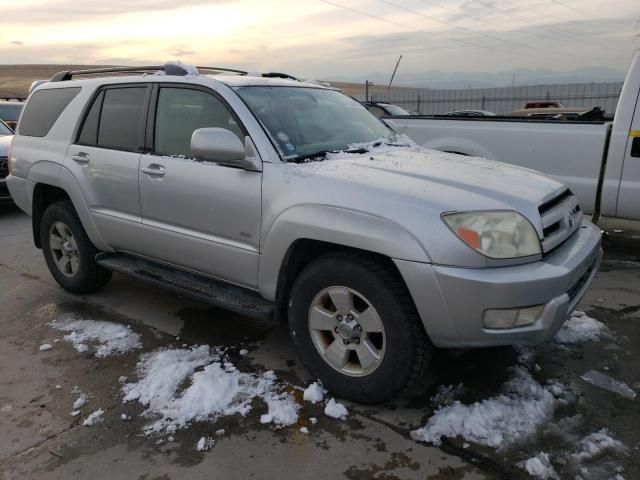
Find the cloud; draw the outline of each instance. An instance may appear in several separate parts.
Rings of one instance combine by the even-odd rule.
[[[238,0],[182,0],[178,1],[172,0],[113,0],[109,1],[99,0],[57,0],[36,5],[30,4],[14,6],[9,8],[3,7],[3,20],[15,23],[29,24],[40,23],[61,23],[94,20],[98,17],[111,17],[141,13],[154,13],[175,10],[193,6],[207,6],[224,5],[232,3]]]

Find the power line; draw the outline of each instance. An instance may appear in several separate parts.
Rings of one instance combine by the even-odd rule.
[[[477,43],[470,42],[457,38],[435,33],[382,17],[350,7],[327,0],[319,0],[321,2],[332,6],[338,8],[365,16],[370,18],[406,29],[425,34],[434,37],[439,37],[476,48],[481,48],[495,52],[500,52],[521,57],[523,53],[484,45]],[[576,55],[564,54],[557,52],[551,52],[559,55],[577,57]],[[592,57],[582,57],[585,58],[594,58]]]
[[[506,39],[484,32],[457,25],[453,23],[439,19],[430,15],[410,9],[387,0],[377,0],[383,3],[389,5],[407,12],[416,15],[426,18],[445,25],[453,27],[457,29],[464,30],[473,34],[483,36],[509,44],[541,52],[546,54],[566,56],[567,54],[544,49],[518,42]],[[571,56],[588,59],[597,58],[595,57],[588,57],[576,55]]]
[[[481,0],[472,0],[477,3],[491,10],[501,14],[515,19],[531,26],[545,30],[556,36],[556,39],[564,40],[568,39],[565,33],[561,34],[543,25],[535,23],[526,18],[516,14],[504,9],[494,6],[493,4],[487,3]],[[593,43],[583,40],[583,43],[588,43],[597,46],[601,46],[601,45]],[[537,36],[541,36],[544,38],[549,38],[539,34],[531,32]]]
[[[551,32],[559,38],[571,40],[574,39],[579,39],[581,44],[589,44],[601,48],[606,48],[600,43],[592,42],[584,38],[584,36],[579,34],[562,30],[558,30],[553,27],[535,23],[524,17],[512,13],[507,10],[496,7],[493,7],[492,10],[517,19],[530,25],[537,26]],[[523,9],[528,10],[543,16],[554,18],[564,22],[572,22],[574,21],[563,17],[560,17],[525,6],[522,6],[512,1],[506,0],[502,0],[502,2]],[[477,2],[488,8],[490,6],[484,2]],[[529,32],[535,35],[545,38],[544,35],[537,34],[534,32]]]

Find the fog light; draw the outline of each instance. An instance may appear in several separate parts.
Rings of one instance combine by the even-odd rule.
[[[483,327],[487,329],[507,329],[526,326],[534,323],[540,316],[544,309],[544,304],[531,307],[512,309],[493,309],[485,311],[483,317]]]

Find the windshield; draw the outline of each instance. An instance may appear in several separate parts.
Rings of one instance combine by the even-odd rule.
[[[324,89],[297,87],[279,87],[250,86],[237,88],[237,92],[254,114],[263,124],[280,149],[285,159],[294,161],[306,157],[319,156],[331,151],[348,150],[351,145],[369,143],[381,140],[391,140],[394,136],[393,132],[357,101],[337,91]]]
[[[405,116],[410,115],[410,113],[402,108],[398,106],[389,104],[385,104],[384,107],[391,115],[400,116]]]
[[[9,128],[9,127],[5,125],[1,120],[0,122],[0,136],[13,135],[13,133]]]

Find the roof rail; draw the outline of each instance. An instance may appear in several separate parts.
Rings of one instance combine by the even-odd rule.
[[[170,63],[160,66],[142,66],[108,67],[92,69],[62,71],[54,74],[50,81],[57,82],[70,80],[77,76],[122,73],[135,73],[139,74],[152,73],[163,71],[168,75],[184,76],[190,73],[182,64]],[[248,75],[246,71],[221,67],[205,66],[194,67],[199,71],[231,72],[241,75]],[[271,72],[269,73],[263,73],[261,77],[270,78],[277,78],[290,79],[299,81],[297,78],[285,73]]]
[[[163,71],[168,75],[184,76],[189,73],[187,69],[180,65],[172,63],[168,63],[161,66],[138,66],[116,67],[110,67],[90,69],[62,71],[55,74],[50,81],[55,82],[70,80],[77,76],[122,73],[137,73],[141,74],[148,73],[154,73],[159,71]],[[242,75],[247,75],[245,71],[220,67],[197,66],[198,70],[220,71],[236,73]]]

